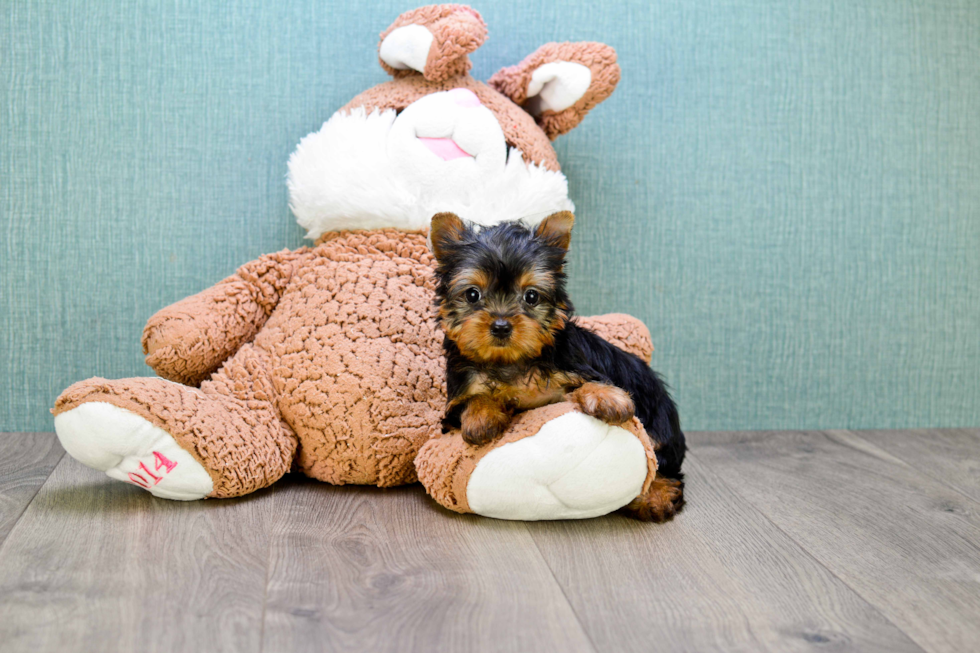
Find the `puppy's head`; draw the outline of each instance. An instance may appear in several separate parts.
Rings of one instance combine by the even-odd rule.
[[[564,258],[569,245],[574,216],[568,211],[553,214],[540,223],[533,232],[519,222],[508,222],[476,230],[451,213],[440,213],[433,217],[430,236],[434,255],[437,260],[437,301],[442,328],[467,359],[484,364],[514,363],[538,357],[543,349],[554,342],[555,334],[563,328],[572,310],[565,289]]]

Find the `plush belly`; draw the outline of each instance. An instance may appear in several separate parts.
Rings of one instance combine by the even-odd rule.
[[[444,360],[432,305],[431,266],[388,253],[368,252],[335,260],[326,257],[294,279],[277,308],[254,342],[269,353],[281,414],[301,440],[296,464],[308,475],[332,483],[395,485],[416,481],[412,460],[422,444],[438,430],[445,404]]]

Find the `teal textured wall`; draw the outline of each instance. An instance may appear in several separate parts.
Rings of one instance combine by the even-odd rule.
[[[624,71],[619,91],[556,145],[580,213],[571,256],[572,291],[581,312],[629,311],[648,322],[657,347],[654,363],[675,389],[685,427],[693,429],[948,426],[980,426],[980,3],[877,0],[739,0],[533,3],[496,0],[475,4],[490,25],[490,39],[474,56],[474,75],[483,79],[550,40],[602,40],[617,48]],[[60,389],[82,377],[148,375],[138,343],[143,322],[157,309],[215,282],[262,253],[303,243],[286,205],[285,163],[296,142],[356,93],[386,79],[375,59],[377,34],[412,3],[321,0],[206,2],[29,0],[0,7],[0,430],[51,430],[50,406]]]

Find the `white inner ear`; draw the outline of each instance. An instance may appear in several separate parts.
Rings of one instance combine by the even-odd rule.
[[[390,33],[382,42],[379,53],[381,59],[392,68],[399,70],[412,69],[423,73],[433,39],[432,33],[422,25],[413,24],[397,28]]]
[[[539,115],[545,111],[561,111],[570,107],[583,97],[591,83],[591,70],[587,66],[573,62],[559,61],[544,64],[533,71],[527,91],[528,101],[525,107],[533,115]]]

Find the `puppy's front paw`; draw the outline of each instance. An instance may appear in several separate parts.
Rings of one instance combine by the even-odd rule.
[[[491,441],[503,433],[510,424],[511,418],[499,403],[478,397],[470,402],[461,414],[461,428],[464,441],[472,445],[481,445]]]
[[[628,393],[617,387],[605,384],[589,382],[583,385],[572,393],[573,399],[583,412],[609,424],[619,424],[632,419],[634,412],[634,404]]]

